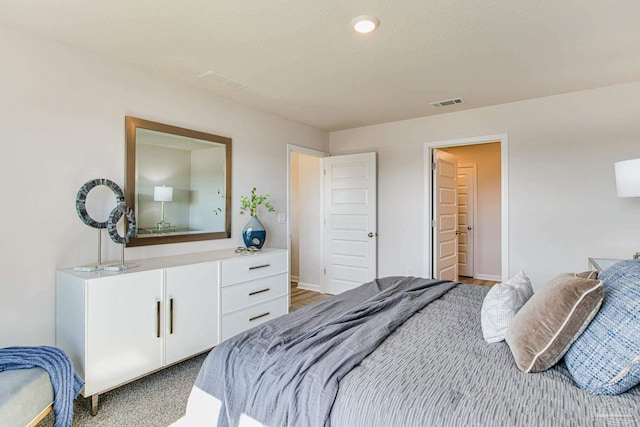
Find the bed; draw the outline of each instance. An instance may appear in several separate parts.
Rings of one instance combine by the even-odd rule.
[[[213,350],[204,363],[188,402],[186,415],[175,426],[212,425],[357,426],[579,426],[640,425],[640,386],[616,396],[592,395],[577,387],[563,362],[541,373],[524,373],[515,365],[513,356],[506,342],[489,344],[483,340],[479,315],[488,287],[422,279],[394,277],[377,280],[356,289],[304,308],[229,339]],[[380,299],[374,304],[367,303],[374,295],[388,293],[409,279],[425,292],[413,303],[414,313],[402,312],[403,320],[395,323],[384,308],[370,329],[366,328],[367,322],[355,321],[356,328],[367,329],[361,335],[339,339],[337,345],[326,346],[328,337],[335,335],[332,329],[354,321],[352,314],[366,312],[365,317],[380,307]],[[320,350],[305,346],[301,352],[303,358],[275,366],[281,358],[276,349],[301,337],[304,344],[309,334],[317,336],[320,327],[330,331],[319,338]],[[316,370],[310,365],[317,359],[326,359],[331,366]],[[326,355],[332,352],[343,353],[348,346],[346,361]],[[416,293],[415,287],[401,285],[399,293]],[[295,384],[279,390],[279,383]]]

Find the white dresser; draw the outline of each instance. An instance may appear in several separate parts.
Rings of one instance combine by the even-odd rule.
[[[287,251],[265,253],[260,257],[252,256],[221,260],[220,327],[220,339],[224,340],[243,331],[288,312],[289,303],[288,262]]]
[[[134,261],[128,263],[137,267],[121,272],[78,272],[71,269],[58,269],[56,277],[56,345],[64,350],[72,359],[76,370],[85,382],[82,396],[91,397],[92,413],[97,413],[99,394],[212,348],[221,341],[268,320],[287,313],[289,305],[288,258],[286,250],[265,249],[258,253],[237,254],[232,250],[226,250]]]

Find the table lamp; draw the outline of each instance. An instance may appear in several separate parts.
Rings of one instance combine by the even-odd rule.
[[[640,197],[640,158],[638,159],[634,159],[617,162],[615,164],[615,171],[617,194],[618,197]],[[634,255],[634,259],[640,258],[640,252],[636,252]]]
[[[154,186],[154,201],[159,201],[162,203],[161,212],[161,221],[157,225],[158,229],[166,229],[170,227],[170,223],[164,221],[164,212],[165,202],[171,202],[173,198],[173,187],[161,186]]]

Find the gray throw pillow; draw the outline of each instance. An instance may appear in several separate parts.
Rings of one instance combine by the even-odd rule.
[[[525,372],[539,372],[551,368],[562,358],[572,344],[585,329],[598,311],[603,301],[604,289],[602,281],[580,277],[574,274],[567,273],[555,277],[541,289],[535,293],[516,315],[505,335],[505,339],[510,348],[519,369]]]

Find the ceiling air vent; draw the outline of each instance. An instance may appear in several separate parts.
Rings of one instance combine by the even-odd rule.
[[[237,90],[242,88],[246,86],[246,84],[235,81],[218,74],[212,71],[208,71],[198,76],[199,78],[207,80],[231,90]]]
[[[441,101],[431,103],[432,107],[435,108],[445,107],[448,106],[461,104],[465,101],[464,100],[460,98],[454,98],[456,99],[452,99]]]

